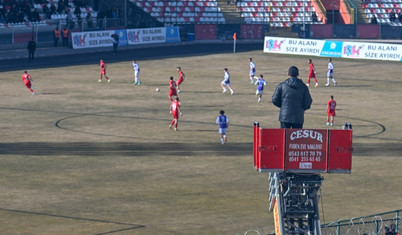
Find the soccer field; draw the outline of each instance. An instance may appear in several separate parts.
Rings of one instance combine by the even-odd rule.
[[[243,234],[248,230],[258,230],[266,234],[273,231],[272,213],[268,211],[268,175],[254,171],[252,160],[253,122],[258,121],[263,128],[279,128],[278,109],[270,102],[275,86],[287,78],[287,70],[292,65],[299,67],[301,80],[307,81],[308,57],[265,54],[260,50],[237,53],[224,53],[183,57],[135,58],[141,68],[142,86],[134,86],[131,60],[112,60],[104,57],[111,82],[98,83],[100,58],[88,64],[33,69],[27,70],[33,78],[36,95],[32,96],[21,80],[24,69],[1,72],[0,139],[0,165],[1,179],[0,234]],[[340,129],[345,122],[352,122],[354,149],[352,175],[325,175],[322,190],[321,222],[325,222],[377,213],[402,208],[401,168],[402,140],[399,105],[402,99],[401,62],[333,59],[338,86],[326,87],[327,58],[312,58],[316,68],[319,87],[309,87],[313,100],[312,108],[306,112],[304,128],[326,129],[326,103],[332,94],[337,103],[337,114],[333,128]],[[168,85],[170,76],[178,77],[176,69],[179,65],[187,76],[181,86],[180,98],[183,115],[179,120],[178,132],[171,131],[168,127],[172,118],[169,112]],[[257,74],[263,74],[268,84],[260,104],[256,101],[255,90],[248,77],[250,56],[255,61]],[[224,110],[230,121],[227,144],[221,146],[216,119],[220,110]],[[229,69],[234,94],[223,93],[220,85],[225,67]]]

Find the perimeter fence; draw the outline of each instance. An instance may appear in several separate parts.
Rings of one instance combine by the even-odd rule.
[[[349,219],[341,220],[321,225],[321,235],[326,235],[383,235],[385,231],[394,229],[396,235],[401,233],[402,227],[402,221],[401,214],[402,210],[396,210],[383,213]]]

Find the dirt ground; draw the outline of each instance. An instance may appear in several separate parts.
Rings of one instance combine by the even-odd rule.
[[[289,66],[294,65],[300,68],[300,79],[307,80],[308,57],[264,54],[262,50],[244,50],[235,54],[228,52],[204,53],[199,49],[192,55],[167,57],[162,48],[158,52],[151,57],[144,51],[125,51],[119,59],[99,53],[61,60],[52,64],[51,57],[29,64],[12,61],[10,67],[1,71],[0,140],[0,234],[243,234],[249,230],[257,230],[265,234],[273,231],[272,213],[268,211],[268,187],[267,174],[255,172],[252,160],[253,124],[256,120],[264,128],[279,128],[278,110],[270,100],[276,85],[286,79]],[[319,86],[309,88],[313,98],[312,108],[305,115],[305,128],[326,129],[326,103],[332,94],[337,102],[337,114],[333,128],[340,129],[345,122],[352,122],[354,148],[352,174],[327,174],[322,189],[321,223],[389,211],[402,208],[401,167],[402,141],[399,106],[402,97],[401,62],[333,59],[338,86],[325,87],[327,58],[312,58],[318,72]],[[181,66],[186,76],[180,96],[183,115],[180,119],[178,132],[171,131],[168,127],[172,118],[169,113],[168,84],[170,75],[177,79],[176,66]],[[255,60],[258,74],[264,74],[268,84],[262,102],[258,104],[254,86],[248,82],[248,60],[251,56]],[[223,108],[230,119],[227,144],[221,146],[215,119]],[[234,95],[223,94],[220,85],[225,67],[229,68]],[[97,83],[99,73],[98,62],[101,57],[105,60],[111,83]],[[21,80],[21,74],[27,68],[33,78],[36,95],[32,96]],[[134,86],[131,61],[134,56],[141,68],[142,86]],[[86,57],[86,64],[78,62]]]

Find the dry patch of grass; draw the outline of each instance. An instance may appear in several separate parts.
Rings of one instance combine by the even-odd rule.
[[[20,79],[21,71],[3,72],[0,90],[1,135],[0,178],[2,205],[0,209],[0,232],[4,234],[99,234],[108,232],[118,234],[238,234],[255,228],[271,233],[273,226],[272,216],[268,211],[268,175],[255,172],[252,167],[252,124],[258,120],[263,128],[278,128],[278,109],[271,104],[271,96],[277,84],[286,79],[288,66],[295,65],[301,69],[300,78],[306,81],[307,58],[263,54],[260,50],[245,53],[201,56],[140,61],[142,86],[133,86],[131,62],[107,63],[111,83],[97,83],[98,67],[93,65],[31,70],[37,95],[33,98]],[[402,139],[398,106],[401,99],[400,63],[345,60],[334,59],[338,87],[324,87],[327,62],[326,58],[314,58],[320,86],[310,90],[314,100],[312,108],[306,114],[305,128],[326,128],[326,102],[332,94],[337,102],[336,129],[348,120],[354,126],[354,143],[362,148],[384,144],[389,148],[400,143]],[[351,175],[326,175],[322,191],[325,222],[402,208],[400,180],[401,175],[400,152],[390,156],[384,148],[384,153],[374,157],[355,154]],[[177,77],[176,66],[181,66],[186,75],[180,96],[184,115],[180,118],[179,131],[173,132],[168,129],[171,118],[169,113],[168,86],[169,76]],[[259,73],[263,73],[268,83],[262,103],[257,103],[254,86],[248,83],[248,57],[253,57]],[[231,124],[228,130],[229,144],[220,146],[215,120],[221,108],[227,112]],[[220,84],[225,66],[229,69],[234,95],[222,94]]]

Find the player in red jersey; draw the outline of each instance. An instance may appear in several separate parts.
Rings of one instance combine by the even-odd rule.
[[[316,77],[316,73],[314,64],[313,64],[311,59],[309,59],[309,67],[308,71],[309,69],[308,79],[306,85],[308,86],[310,85],[310,81],[312,77],[313,78],[315,82],[315,88],[316,86],[317,88],[318,84]]]
[[[181,92],[180,88],[180,84],[184,81],[185,76],[182,70],[181,71],[181,67],[177,67],[177,71],[179,75],[179,78],[177,82],[177,93],[180,93]]]
[[[331,98],[327,103],[327,125],[333,126],[334,119],[335,115],[336,101],[335,101],[333,96],[331,94]]]
[[[33,87],[31,83],[33,80],[31,76],[29,75],[27,71],[24,71],[24,74],[22,76],[22,80],[23,80],[25,85],[32,93],[32,95],[35,95],[35,91],[34,93]]]
[[[174,131],[176,131],[178,126],[178,122],[179,116],[183,115],[182,114],[180,108],[180,106],[179,97],[176,97],[174,102],[173,100],[170,106],[170,114],[172,114],[173,118],[172,122],[170,123],[169,127],[171,130],[174,124]]]
[[[100,76],[98,81],[99,83],[102,82],[102,77],[104,76],[108,82],[109,83],[110,83],[110,79],[109,78],[106,74],[106,65],[105,63],[101,58],[100,63]]]
[[[177,93],[176,89],[177,83],[172,79],[174,79],[172,75],[170,78],[169,86],[170,90],[169,93],[169,97],[170,101],[173,101],[172,96],[176,96],[177,98]]]

